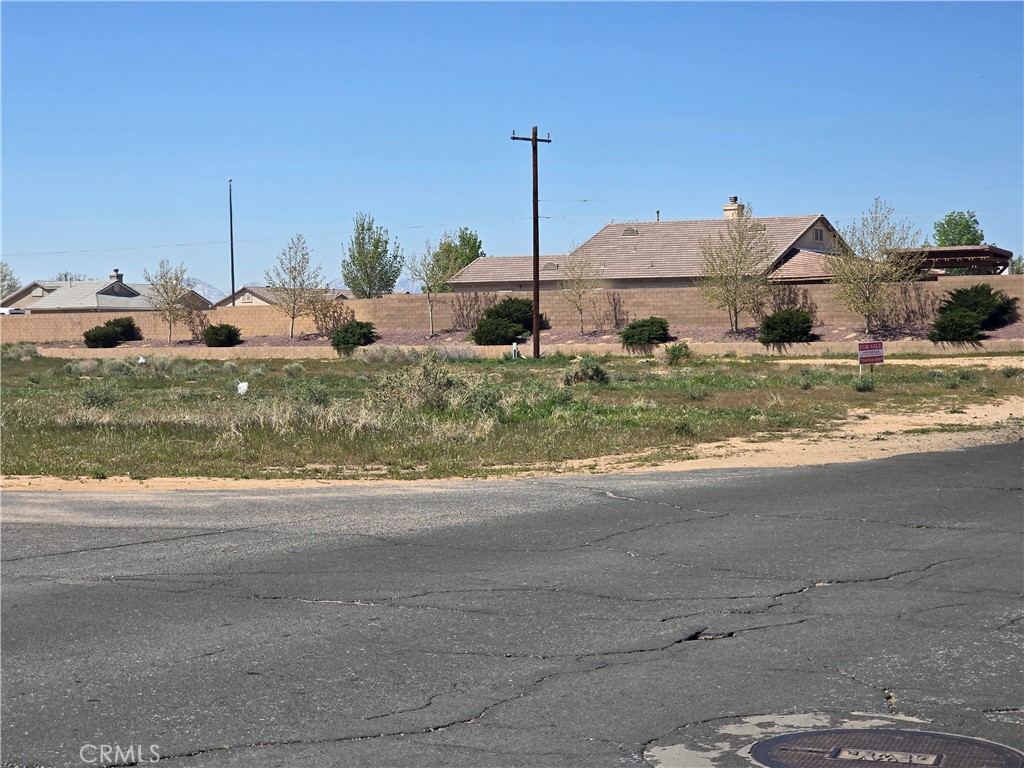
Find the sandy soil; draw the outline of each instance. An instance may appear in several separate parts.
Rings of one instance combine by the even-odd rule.
[[[1024,397],[1015,397],[1000,402],[969,406],[956,413],[884,413],[852,412],[848,420],[833,432],[764,441],[738,439],[698,446],[695,459],[683,461],[653,462],[643,455],[605,457],[568,462],[553,470],[521,472],[519,476],[562,475],[572,473],[663,471],[680,471],[715,468],[760,467],[784,467],[854,462],[911,453],[956,449],[988,444],[1024,441]],[[233,490],[335,487],[389,483],[408,485],[410,481],[378,480],[250,480],[215,478],[153,478],[140,481],[121,476],[104,479],[27,476],[3,476],[0,481],[3,491],[110,491]],[[941,427],[967,427],[970,431],[916,433],[912,431]],[[414,481],[417,487],[427,487],[448,481]]]

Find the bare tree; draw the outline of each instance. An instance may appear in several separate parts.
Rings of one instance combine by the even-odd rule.
[[[344,299],[334,291],[327,288],[314,294],[310,303],[310,316],[319,335],[329,337],[342,325],[355,319],[354,311],[344,303]]]
[[[605,267],[596,263],[585,246],[574,247],[563,263],[561,270],[564,277],[559,283],[559,291],[562,297],[578,316],[581,335],[585,333],[584,324],[584,316],[587,296],[598,288],[600,279]]]
[[[185,303],[185,299],[190,290],[188,282],[185,277],[186,269],[182,263],[173,268],[168,260],[164,259],[159,262],[157,273],[151,274],[147,269],[142,270],[144,279],[150,286],[149,301],[158,313],[168,324],[168,342],[170,342],[174,323],[185,320],[188,309]]]
[[[4,298],[15,292],[21,287],[21,283],[15,275],[12,267],[6,262],[0,261],[0,298]]]
[[[296,234],[279,255],[276,263],[271,270],[265,271],[265,279],[268,289],[268,300],[290,318],[289,338],[293,338],[296,318],[311,314],[313,301],[322,294],[325,288],[323,279],[319,267],[313,267],[310,262],[310,252],[302,234]]]
[[[841,237],[834,239],[832,251],[826,258],[825,265],[831,277],[836,299],[848,309],[862,316],[865,321],[865,331],[870,334],[896,309],[913,282],[920,278],[923,265],[923,253],[919,250],[920,234],[906,219],[892,221],[893,208],[886,202],[876,197],[870,210],[861,215],[860,219],[841,231]]]
[[[408,273],[413,280],[420,284],[428,304],[428,319],[430,336],[434,336],[434,328],[433,313],[436,294],[451,292],[450,282],[466,264],[462,254],[449,234],[445,233],[439,246],[435,248],[430,241],[426,241],[423,254],[413,256],[407,266]]]
[[[715,237],[709,236],[701,240],[702,276],[698,281],[698,287],[703,297],[714,306],[728,311],[732,332],[738,331],[739,315],[744,311],[755,313],[763,306],[768,288],[768,274],[776,253],[776,247],[765,227],[754,218],[752,209],[749,203],[738,209],[736,216],[725,221],[724,227]]]

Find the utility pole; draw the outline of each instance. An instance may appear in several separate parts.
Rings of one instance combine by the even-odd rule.
[[[532,145],[533,195],[533,358],[540,358],[540,325],[539,258],[540,254],[539,239],[538,167],[538,143],[551,143],[550,133],[546,139],[538,139],[538,127],[533,125],[531,138],[517,137],[513,130],[512,140],[531,141]]]
[[[233,215],[231,178],[228,179],[229,187],[229,230],[230,252],[231,288],[232,306],[235,306],[235,276],[234,261],[233,238]]]

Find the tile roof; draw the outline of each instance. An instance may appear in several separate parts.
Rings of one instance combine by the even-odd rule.
[[[257,298],[267,303],[273,303],[275,299],[275,290],[267,286],[248,285],[236,290],[235,294],[236,306],[238,296],[245,292],[250,293]],[[331,288],[332,289],[326,289],[325,294],[329,299],[351,299],[350,295],[343,291]],[[214,304],[219,307],[231,306],[232,295],[229,295]]]
[[[693,278],[701,276],[701,241],[725,232],[725,218],[684,221],[644,222],[627,222],[608,224],[581,246],[593,261],[603,266],[602,279],[611,280],[665,278]],[[456,276],[452,283],[471,283],[497,281],[532,281],[532,257],[486,257],[475,260]],[[775,260],[784,255],[821,215],[816,214],[790,217],[759,217],[754,220],[765,226],[776,246]],[[541,281],[545,280],[544,263],[561,266],[566,256],[546,256],[541,258]]]
[[[800,249],[791,256],[779,267],[771,273],[771,280],[802,280],[831,278],[831,272],[826,269],[825,262],[828,255],[822,252]]]
[[[131,295],[127,292],[123,295],[110,295],[99,292],[112,286],[115,281],[83,281],[64,284],[56,290],[29,305],[30,311],[53,309],[100,309],[123,310],[151,310],[152,306],[148,299],[150,288],[149,284],[122,284],[131,289]]]

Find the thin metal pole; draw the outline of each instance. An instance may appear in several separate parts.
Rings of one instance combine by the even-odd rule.
[[[533,209],[533,351],[533,358],[541,358],[540,345],[540,317],[539,258],[540,254],[539,237],[539,195],[538,172],[538,142],[551,143],[550,137],[546,139],[538,139],[538,126],[533,126],[530,139],[515,136],[513,131],[512,140],[530,140],[532,145]]]
[[[232,192],[232,179],[229,177],[229,230],[230,252],[231,288],[232,306],[235,306],[235,275],[234,260],[233,237],[233,215]]]

